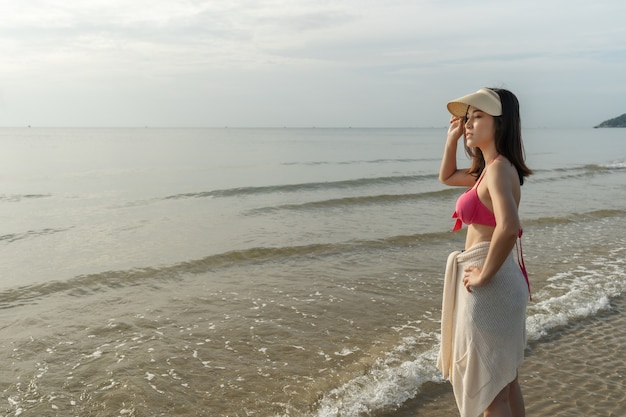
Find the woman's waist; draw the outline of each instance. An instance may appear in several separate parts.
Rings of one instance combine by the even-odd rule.
[[[480,243],[485,242],[490,242],[492,238],[495,228],[488,226],[473,224],[468,226],[467,231],[465,243],[465,250],[469,250],[471,247],[475,246]]]
[[[489,241],[480,241],[474,243],[464,250],[458,253],[457,258],[457,263],[461,264],[466,263],[471,264],[482,267],[483,262],[487,256],[491,242]],[[514,250],[512,249],[506,259],[504,263],[514,261]]]

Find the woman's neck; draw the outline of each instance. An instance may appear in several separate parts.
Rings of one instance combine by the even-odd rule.
[[[491,163],[494,159],[498,157],[499,154],[496,149],[495,146],[488,146],[483,149],[484,148],[481,148],[481,152],[485,161],[486,165],[487,164]]]

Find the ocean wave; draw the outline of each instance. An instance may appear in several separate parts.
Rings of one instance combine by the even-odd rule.
[[[457,189],[450,188],[441,190],[420,193],[402,194],[390,194],[372,195],[323,200],[303,203],[272,206],[253,209],[248,211],[249,214],[257,214],[270,212],[280,210],[308,210],[327,209],[349,207],[372,205],[379,205],[399,203],[427,199],[447,198],[460,194]]]
[[[290,166],[298,166],[302,165],[307,166],[334,165],[342,165],[365,164],[374,164],[397,163],[418,163],[434,161],[439,161],[440,158],[388,158],[384,159],[364,160],[336,161],[318,161],[296,162],[286,162],[281,165]]]
[[[600,165],[604,168],[618,170],[626,169],[626,160],[618,160],[606,164]]]
[[[0,195],[0,202],[21,202],[22,200],[26,200],[39,199],[44,198],[51,197],[51,194],[17,194],[13,195]]]
[[[26,232],[8,234],[0,236],[0,242],[4,242],[11,243],[22,240],[40,237],[63,232],[69,230],[69,228],[60,229],[48,228],[37,230],[30,230]]]
[[[617,166],[609,165],[588,164],[590,165],[579,166],[564,168],[559,168],[548,170],[535,170],[535,174],[529,178],[529,182],[540,183],[560,181],[574,179],[584,178],[599,175],[606,175],[616,171]]]
[[[315,412],[310,415],[313,417],[332,417],[343,416],[358,417],[364,415],[369,415],[373,412],[392,411],[398,408],[405,402],[414,397],[422,386],[428,382],[441,381],[436,365],[438,347],[434,347],[420,354],[413,360],[395,364],[389,364],[391,358],[387,356],[386,360],[380,360],[368,371],[363,375],[355,378],[338,387],[331,390],[322,397]],[[402,345],[397,348],[403,349]],[[390,356],[394,354],[390,352]]]
[[[197,192],[176,194],[165,197],[163,199],[206,198],[216,198],[278,193],[293,193],[297,192],[342,189],[352,189],[358,187],[366,187],[374,185],[383,185],[398,184],[428,180],[434,180],[438,176],[434,174],[427,175],[414,175],[361,178],[346,180],[326,182],[318,182],[262,186],[255,186]]]
[[[616,246],[610,250],[607,255],[598,255],[585,260],[585,264],[558,273],[548,279],[548,283],[534,296],[535,301],[528,306],[527,331],[529,340],[538,340],[548,335],[553,329],[565,326],[573,321],[593,316],[610,308],[611,299],[622,296],[626,291],[626,246]]]
[[[525,228],[536,227],[548,227],[563,224],[584,222],[610,218],[626,216],[626,210],[610,209],[601,209],[587,212],[567,214],[560,217],[546,217],[524,220],[524,224]]]

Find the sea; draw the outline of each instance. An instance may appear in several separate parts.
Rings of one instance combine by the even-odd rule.
[[[0,416],[178,416],[343,417],[419,415],[456,416],[449,385],[436,368],[444,271],[447,254],[464,246],[465,229],[452,233],[454,200],[465,190],[439,184],[438,171],[447,128],[205,128],[0,128]],[[527,163],[534,172],[523,185],[520,215],[524,231],[522,246],[533,294],[527,310],[528,357],[550,364],[549,348],[557,352],[574,332],[587,332],[600,350],[607,332],[597,331],[605,320],[626,316],[626,129],[528,129],[523,132]],[[570,384],[547,384],[554,405],[544,415],[570,415],[555,405],[579,381],[604,369],[613,381],[604,400],[606,415],[625,415],[624,394],[624,356],[616,353],[586,370],[583,363],[568,374]],[[521,388],[536,386],[532,380],[559,380],[563,367],[542,365],[520,375]],[[564,363],[586,354],[572,347]],[[437,411],[432,402],[439,397],[451,408]],[[470,163],[459,148],[459,167]],[[623,329],[617,344],[626,343]]]

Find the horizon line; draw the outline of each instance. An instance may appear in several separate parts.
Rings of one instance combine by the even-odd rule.
[[[275,130],[280,129],[344,129],[348,130],[351,129],[447,129],[448,125],[436,126],[230,126],[226,125],[220,126],[180,126],[172,125],[166,126],[152,125],[121,125],[117,126],[79,125],[52,125],[48,126],[44,125],[15,125],[11,126],[7,125],[0,125],[0,129],[225,129],[271,129]],[[532,126],[528,126],[521,129],[586,129],[584,128],[594,129],[596,126],[578,127]]]

